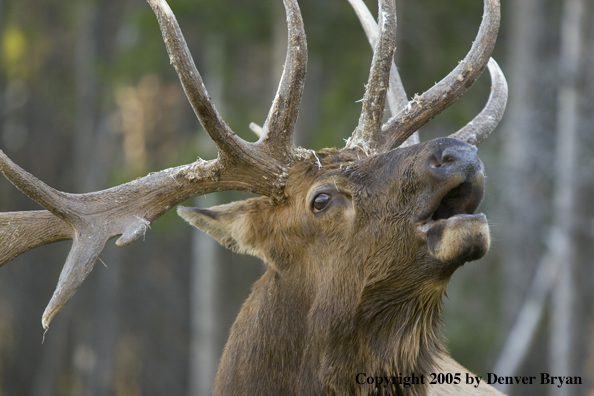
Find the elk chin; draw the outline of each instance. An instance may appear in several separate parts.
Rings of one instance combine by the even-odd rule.
[[[419,230],[426,236],[427,244],[430,255],[442,262],[448,264],[455,264],[458,266],[470,261],[476,260],[481,258],[487,253],[490,243],[489,229],[486,217],[483,213],[478,214],[459,214],[445,219],[435,220],[431,220],[419,226]]]

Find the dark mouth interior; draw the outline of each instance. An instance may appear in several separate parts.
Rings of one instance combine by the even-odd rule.
[[[433,214],[431,218],[434,220],[446,219],[459,214],[473,214],[478,207],[482,198],[482,194],[473,191],[472,183],[468,182],[464,182],[459,185],[448,192],[441,201],[437,209]]]

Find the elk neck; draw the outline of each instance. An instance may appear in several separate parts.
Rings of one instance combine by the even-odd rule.
[[[259,198],[245,201],[242,211],[248,213],[249,235],[249,253],[259,256],[267,263],[268,270],[257,283],[234,324],[222,359],[217,382],[225,395],[224,384],[240,377],[265,372],[273,378],[284,378],[280,383],[270,382],[266,387],[283,394],[295,394],[290,388],[296,383],[303,394],[314,394],[322,388],[325,394],[366,394],[366,388],[356,384],[353,374],[364,372],[374,376],[427,375],[434,367],[434,358],[444,351],[440,341],[441,301],[451,275],[460,264],[443,265],[427,253],[426,242],[415,233],[414,220],[427,191],[435,188],[419,181],[436,145],[421,145],[359,161],[355,155],[332,151],[318,152],[314,161],[293,167],[287,185],[288,201],[271,210],[268,200]],[[331,189],[347,197],[321,216],[311,215],[310,198],[304,197],[303,190],[312,196]],[[418,386],[407,388],[393,388],[390,394],[421,395],[425,388]]]

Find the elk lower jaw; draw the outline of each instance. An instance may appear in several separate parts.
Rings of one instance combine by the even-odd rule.
[[[461,265],[467,262],[482,258],[488,251],[490,243],[490,234],[486,216],[481,213],[477,214],[458,214],[445,219],[433,220],[429,220],[417,226],[418,230],[426,237],[429,253],[435,258],[447,264],[456,264]]]

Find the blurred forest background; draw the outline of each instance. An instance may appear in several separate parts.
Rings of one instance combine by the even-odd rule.
[[[510,97],[505,118],[491,138],[479,147],[489,178],[483,208],[492,225],[493,248],[485,259],[465,265],[454,274],[445,303],[445,335],[454,358],[478,374],[583,376],[583,386],[518,386],[505,389],[512,395],[594,395],[594,204],[594,2],[587,0],[502,0],[502,26],[495,54],[509,80]],[[112,395],[208,395],[226,334],[251,286],[264,270],[254,258],[232,255],[184,223],[172,211],[154,224],[144,238],[122,249],[110,242],[91,275],[54,321],[42,344],[41,316],[57,282],[71,242],[40,247],[18,257],[0,269],[0,395]],[[151,7],[143,0],[0,0],[0,148],[18,164],[55,188],[73,193],[102,189],[169,167],[217,155],[189,106],[169,60]],[[211,96],[230,127],[245,139],[256,140],[248,128],[250,122],[262,124],[278,84],[286,49],[285,13],[280,0],[170,0]],[[300,0],[309,44],[308,76],[298,127],[297,143],[310,148],[341,146],[356,126],[371,57],[368,42],[347,0]],[[451,70],[465,56],[481,22],[482,0],[403,0],[398,2],[398,47],[396,61],[409,96],[426,90]],[[462,100],[421,130],[421,140],[447,135],[471,120],[487,100],[490,79],[485,74]],[[39,209],[37,205],[0,177],[0,211]],[[220,194],[195,199],[187,204],[207,206],[244,197],[240,194]],[[367,1],[373,13],[378,5]]]

